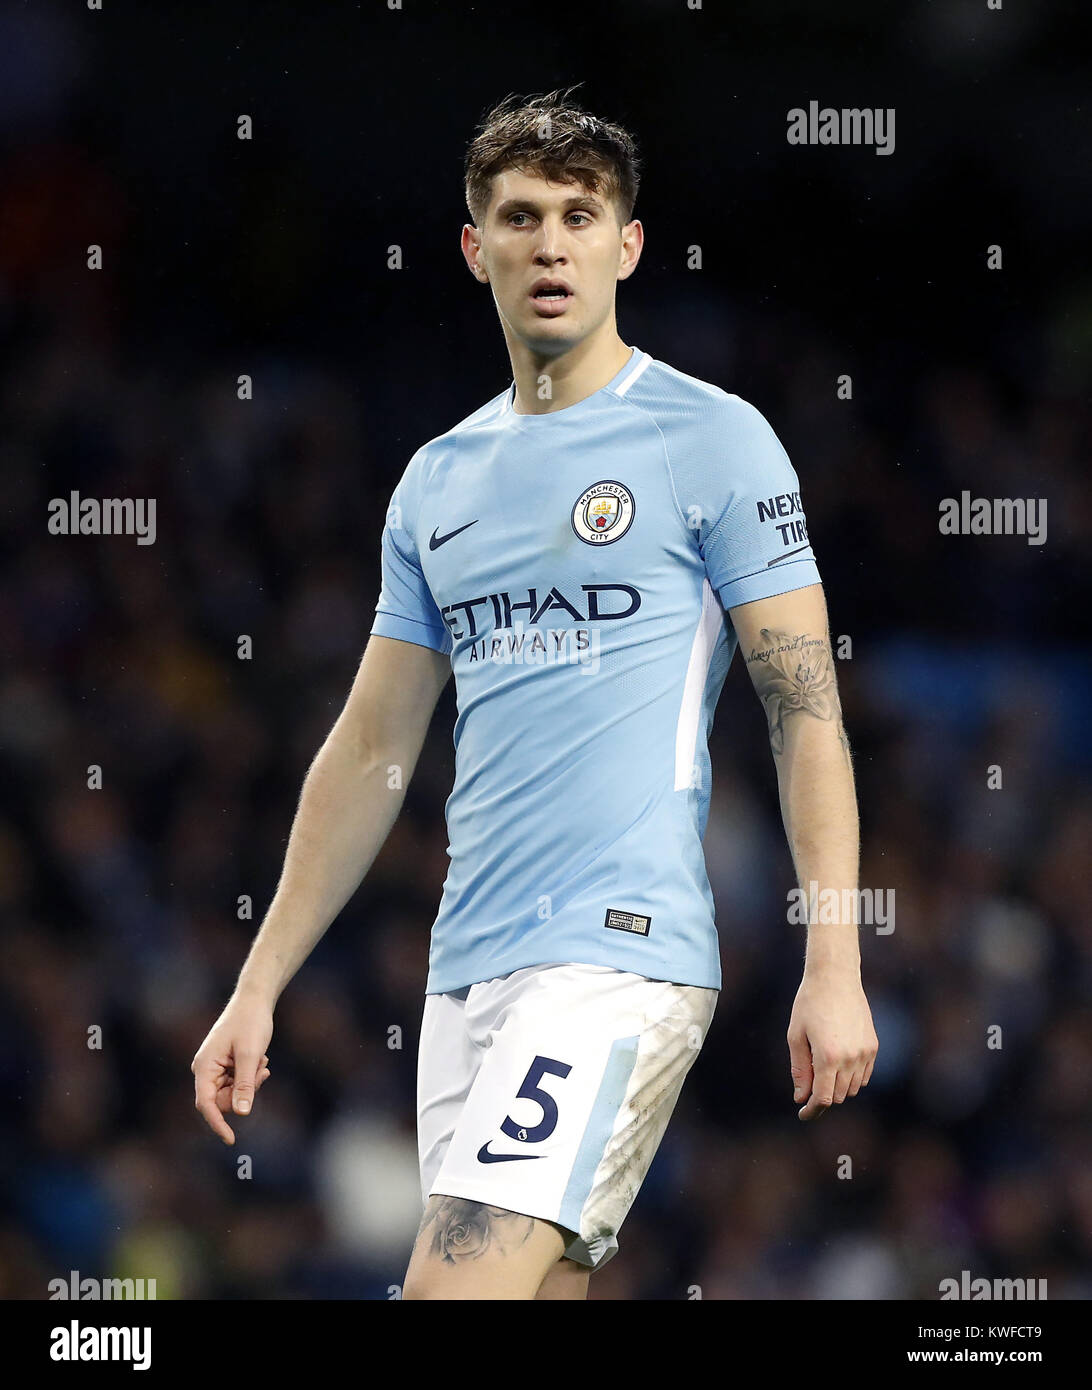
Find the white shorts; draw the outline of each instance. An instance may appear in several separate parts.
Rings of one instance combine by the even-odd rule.
[[[669,983],[597,965],[557,964],[531,967],[451,993],[426,995],[420,1043],[417,1086],[418,1140],[423,1201],[435,1193],[482,1202],[555,1223],[572,1235],[564,1255],[595,1270],[618,1251],[617,1233],[650,1167],[687,1074],[704,1041],[719,996],[717,990]]]

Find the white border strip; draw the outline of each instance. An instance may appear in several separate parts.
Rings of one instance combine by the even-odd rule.
[[[635,359],[641,359],[635,361],[630,372],[614,390],[614,394],[621,396],[628,390],[653,361],[651,355],[635,347],[634,352]]]
[[[692,643],[676,731],[674,791],[687,790],[691,787],[697,738],[709,668],[723,617],[719,600],[706,576],[703,580],[702,610]]]

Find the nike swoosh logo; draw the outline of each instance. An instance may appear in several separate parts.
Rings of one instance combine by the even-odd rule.
[[[478,1162],[489,1163],[540,1158],[544,1155],[534,1154],[497,1154],[490,1152],[488,1143],[482,1146],[477,1155]]]
[[[471,526],[477,523],[476,519],[448,533],[442,537],[438,535],[438,529],[434,531],[429,540],[429,547],[430,551],[434,551],[451,539],[460,534]]]

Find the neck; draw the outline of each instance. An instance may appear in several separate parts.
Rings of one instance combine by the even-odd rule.
[[[631,355],[631,348],[622,341],[612,320],[604,329],[557,355],[545,355],[518,341],[508,342],[516,391],[513,408],[517,414],[544,414],[564,409],[588,397],[607,383],[619,372]]]

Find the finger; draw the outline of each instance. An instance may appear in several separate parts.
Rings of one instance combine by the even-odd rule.
[[[218,1087],[217,1082],[218,1068],[213,1064],[209,1066],[199,1066],[195,1074],[195,1107],[211,1128],[225,1143],[232,1145],[235,1141],[235,1135],[224,1119],[217,1103]]]
[[[235,1074],[232,1095],[232,1107],[235,1113],[241,1115],[248,1114],[252,1105],[256,1088],[256,1078],[259,1068],[259,1055],[253,1051],[241,1051],[235,1058]]]
[[[218,1094],[218,1105],[223,1113],[232,1112],[234,1108],[234,1096],[233,1085],[229,1078]],[[254,1089],[255,1095],[265,1081],[271,1074],[269,1069],[264,1069],[256,1076]]]
[[[230,1075],[225,1075],[218,1080],[217,1085],[216,1102],[219,1109],[222,1114],[230,1113],[232,1109],[232,1094],[233,1080]]]
[[[826,1112],[832,1103],[837,1070],[830,1064],[821,1064],[815,1071],[815,1077],[810,1096],[805,1104],[797,1114],[802,1121],[808,1121]]]
[[[833,1096],[833,1104],[842,1104],[848,1093],[853,1080],[854,1072],[852,1062],[840,1067],[837,1072]]]
[[[788,1040],[790,1055],[790,1071],[794,1092],[794,1100],[801,1101],[810,1093],[813,1079],[813,1073],[810,1049],[805,1035],[789,1035]]]
[[[872,1074],[874,1065],[874,1056],[867,1064],[864,1070],[864,1076],[861,1084],[864,1085],[868,1084]]]
[[[860,1088],[863,1083],[864,1071],[864,1067],[862,1063],[853,1073],[851,1081],[847,1091],[847,1097],[855,1097],[858,1093]]]

